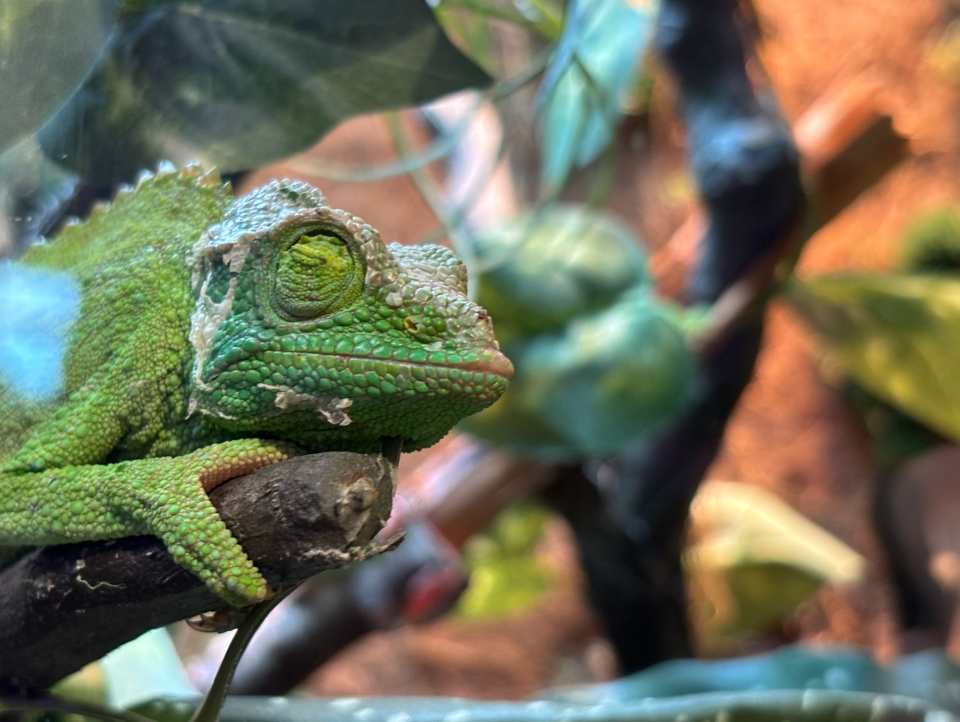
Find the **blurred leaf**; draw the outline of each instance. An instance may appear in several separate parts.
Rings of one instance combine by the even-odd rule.
[[[909,458],[942,443],[942,436],[902,411],[883,401],[849,378],[840,383],[839,390],[843,396],[856,410],[862,418],[872,440],[873,454],[879,470],[888,471],[899,465]]]
[[[670,722],[680,719],[734,722],[904,722],[955,722],[958,718],[942,707],[905,696],[828,689],[754,690],[718,692],[658,699],[650,697],[622,702],[595,705],[544,699],[532,701],[484,701],[434,697],[373,697],[357,698],[235,697],[227,699],[220,722],[304,722],[315,720],[326,722],[356,722],[358,713],[365,722],[388,722],[392,719],[410,722],[437,722],[457,720],[492,722]],[[187,704],[158,701],[137,711],[164,722],[188,722],[191,709]]]
[[[725,692],[730,693],[729,699],[759,699],[769,690],[796,690],[805,692],[803,697],[816,704],[838,692],[849,701],[872,699],[878,711],[895,694],[910,705],[922,700],[952,714],[960,713],[960,666],[951,661],[943,648],[936,648],[901,656],[886,667],[878,664],[869,649],[850,645],[824,645],[787,644],[771,652],[732,659],[707,660],[697,659],[680,659],[663,662],[637,673],[607,683],[579,685],[543,691],[537,697],[567,704],[590,706],[596,709],[615,709],[620,705],[660,698],[679,697],[678,704],[691,701],[689,695],[707,695]],[[782,716],[758,716],[757,720],[783,721],[796,719],[782,708]]]
[[[925,44],[926,62],[943,80],[954,85],[960,84],[960,22],[954,20],[940,31],[939,37]]]
[[[106,703],[106,682],[100,662],[94,662],[85,666],[80,670],[57,682],[50,691],[55,697],[76,701],[102,704]]]
[[[960,280],[944,275],[850,275],[822,276],[807,282],[795,282],[787,288],[787,298],[820,337],[830,354],[854,380],[875,395],[942,434],[954,440],[960,440],[960,375],[956,372],[960,351]]]
[[[0,152],[34,131],[41,122],[57,109],[83,79],[102,50],[119,12],[119,0],[0,0],[0,146]]]
[[[691,618],[703,651],[713,653],[753,632],[763,631],[777,624],[825,583],[844,584],[855,583],[863,577],[865,560],[842,542],[797,512],[779,498],[759,487],[734,482],[710,481],[701,487],[691,506],[691,521],[695,544],[685,553],[684,563],[690,583],[692,613]]]
[[[679,409],[695,373],[695,360],[686,342],[685,329],[697,326],[704,314],[700,308],[687,313],[651,296],[640,241],[612,217],[577,206],[561,206],[490,229],[477,239],[472,249],[480,272],[478,300],[492,315],[498,339],[516,367],[509,391],[493,406],[461,422],[461,429],[516,452],[553,460],[572,459],[588,454],[610,454],[658,426]]]
[[[685,562],[693,569],[702,568],[730,569],[753,564],[785,564],[801,569],[821,582],[836,583],[853,583],[860,580],[864,571],[864,559],[844,543],[799,513],[778,497],[757,486],[735,482],[709,481],[700,488],[691,508],[692,520],[698,530],[699,541],[689,552]]]
[[[643,290],[637,290],[615,305],[601,312],[571,322],[562,337],[542,336],[531,343],[521,364],[527,375],[528,391],[540,417],[583,453],[590,454],[614,453],[630,442],[656,428],[680,409],[695,372],[695,361],[684,336],[674,323],[670,309]]]
[[[636,288],[607,309],[575,318],[559,331],[541,333],[527,340],[515,340],[501,346],[516,368],[509,390],[491,407],[462,421],[460,429],[514,452],[553,461],[570,460],[587,455],[616,453],[625,445],[658,428],[683,406],[688,388],[695,378],[696,364],[672,307],[655,299],[644,288]]]
[[[609,305],[630,287],[647,282],[645,259],[640,240],[627,228],[612,217],[577,206],[562,206],[534,215],[522,216],[503,225],[486,230],[475,242],[472,251],[482,272],[478,281],[480,302],[493,316],[501,342],[516,333],[526,334],[557,327],[579,315],[599,310]]]
[[[721,692],[754,692],[760,690],[827,690],[893,692],[889,671],[878,665],[868,650],[851,646],[809,646],[805,644],[794,644],[781,647],[771,652],[732,659],[705,660],[697,659],[679,659],[662,662],[647,669],[607,683],[581,685],[545,691],[538,696],[559,701],[588,705],[610,705],[654,697],[673,697]]]
[[[651,35],[655,6],[635,7],[622,0],[572,0],[555,58],[545,76],[541,90],[544,105],[541,126],[542,175],[546,196],[553,196],[560,190],[571,170],[593,161],[612,140],[613,131],[621,116],[620,100],[638,78],[639,64]]]
[[[544,524],[550,513],[543,507],[529,502],[516,505],[502,512],[488,531],[471,539],[464,550],[464,561],[470,572],[469,586],[458,602],[456,612],[466,619],[485,619],[509,615],[530,607],[538,601],[549,587],[553,576],[534,555],[535,548],[542,535]]]
[[[197,696],[197,691],[188,679],[168,633],[163,628],[150,631],[116,649],[103,658],[100,662],[106,681],[108,703],[116,708],[127,709],[158,698],[180,698],[191,699]]]
[[[535,23],[538,30],[547,38],[555,40],[562,36],[565,5],[564,0],[513,0],[513,5],[525,16]]]
[[[960,273],[960,213],[956,207],[947,207],[925,213],[915,218],[904,235],[901,265],[906,271],[914,273]]]
[[[162,158],[181,164],[195,159],[229,173],[248,170],[307,148],[346,117],[420,103],[460,89],[487,85],[489,77],[450,44],[424,0],[288,0],[282,3],[247,0],[142,0],[126,4],[117,30],[92,74],[39,132],[40,143],[50,157],[90,179],[105,183],[131,180],[139,169],[154,167]]]
[[[462,47],[466,49],[471,58],[487,72],[492,72],[497,65],[491,46],[491,34],[487,15],[475,11],[472,5],[465,5],[455,0],[443,0],[435,9],[436,16],[445,31]]]
[[[535,558],[523,558],[497,559],[487,561],[471,572],[470,585],[458,602],[455,612],[462,618],[476,620],[503,617],[528,609],[538,602],[549,588],[552,577]]]

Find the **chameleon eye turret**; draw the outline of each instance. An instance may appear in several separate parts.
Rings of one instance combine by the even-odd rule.
[[[308,319],[320,317],[348,306],[362,295],[365,270],[360,248],[340,237],[335,231],[321,227],[294,229],[292,242],[279,252],[273,296],[273,301],[278,311],[292,319]]]

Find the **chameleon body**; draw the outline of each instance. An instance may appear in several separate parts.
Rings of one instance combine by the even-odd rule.
[[[152,534],[161,538],[176,560],[237,607],[263,599],[268,592],[265,581],[223,524],[205,493],[218,484],[294,454],[330,450],[377,451],[382,437],[401,437],[407,451],[437,442],[458,420],[492,403],[504,390],[513,367],[499,351],[485,310],[465,299],[466,271],[452,253],[440,247],[385,245],[375,230],[351,214],[328,207],[318,190],[302,182],[277,181],[239,199],[215,175],[191,166],[178,172],[169,167],[147,178],[81,223],[67,227],[54,242],[33,246],[15,266],[33,272],[64,272],[79,285],[80,306],[76,321],[66,334],[61,392],[49,400],[30,399],[10,378],[0,380],[0,541],[4,547],[63,543]]]

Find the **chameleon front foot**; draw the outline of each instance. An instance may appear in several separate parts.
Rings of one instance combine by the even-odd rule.
[[[242,607],[265,600],[270,590],[265,580],[223,523],[201,489],[197,487],[201,495],[189,500],[181,499],[170,515],[161,510],[149,523],[153,534],[161,539],[176,562],[199,578],[209,589],[234,607]]]
[[[148,530],[163,541],[176,562],[197,576],[213,592],[235,607],[243,607],[263,601],[273,594],[266,581],[226,527],[208,498],[207,492],[227,480],[250,473],[264,466],[281,461],[294,453],[291,446],[251,439],[213,445],[176,459],[154,460],[168,462],[170,468],[165,470],[166,481],[159,485],[161,492],[143,518]],[[177,484],[171,477],[180,478],[179,488],[173,489]]]
[[[231,534],[207,496],[207,492],[223,482],[280,461],[298,452],[293,446],[252,438],[211,445],[181,457],[152,458],[101,465],[73,466],[32,473],[0,473],[0,487],[5,495],[0,507],[0,548],[28,545],[56,544],[150,534],[160,538],[176,561],[203,581],[209,589],[233,606],[244,607],[264,600],[271,593],[265,580]]]

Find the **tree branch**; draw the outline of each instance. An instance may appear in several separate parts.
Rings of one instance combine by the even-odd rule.
[[[737,303],[732,319],[718,338],[704,339],[700,376],[682,414],[610,463],[619,471],[619,484],[606,504],[589,499],[591,492],[578,470],[568,470],[565,488],[555,490],[555,502],[571,523],[579,543],[593,603],[605,622],[623,673],[630,673],[667,659],[691,655],[680,553],[689,504],[719,449],[727,421],[752,374],[762,335],[764,302],[774,267],[762,266],[754,294],[760,303]],[[699,260],[685,293],[689,301],[712,304],[780,245],[796,225],[802,206],[798,154],[787,127],[770,99],[758,97],[747,76],[736,0],[662,0],[657,22],[657,44],[678,81],[679,105],[687,131],[688,156],[707,212],[708,225],[699,245]]]
[[[41,690],[150,629],[226,606],[195,577],[178,565],[155,537],[133,537],[112,541],[37,548],[0,574],[0,692],[9,694]],[[380,456],[332,452],[294,458],[233,480],[211,492],[210,498],[228,527],[273,588],[288,588],[324,570],[340,567],[396,546],[369,544],[389,516],[396,487],[396,466]]]

